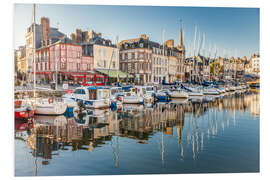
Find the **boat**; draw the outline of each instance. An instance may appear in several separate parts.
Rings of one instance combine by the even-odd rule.
[[[28,102],[24,100],[16,100],[14,101],[15,109],[14,108],[15,115],[15,119],[27,119],[33,117],[34,113],[34,110]]]
[[[154,101],[154,88],[151,86],[137,86],[135,87],[139,90],[137,90],[137,94],[141,96],[142,97],[143,97],[145,105],[146,104],[152,104]]]
[[[37,115],[63,115],[67,109],[67,104],[65,104],[61,99],[60,101],[56,99],[52,98],[39,98],[41,99],[36,99],[34,114]]]
[[[95,108],[93,109],[100,108],[109,108],[111,104],[110,97],[111,99],[111,93],[109,88],[103,87],[96,87],[88,86],[90,87],[81,86],[83,87],[78,87],[71,93],[65,95],[65,99],[66,98],[72,99],[76,101],[81,105],[86,107],[87,108]]]
[[[161,89],[163,90],[159,90],[155,93],[155,97],[157,101],[169,101],[171,99],[170,95],[170,91],[166,89]]]
[[[144,102],[144,98],[138,95],[134,92],[130,91],[131,92],[125,92],[123,97],[122,95],[122,98],[123,104],[143,104]]]
[[[111,104],[111,108],[114,109],[121,109],[123,105],[123,99],[124,93],[122,87],[112,87],[111,90],[111,99],[110,97]]]
[[[180,89],[176,89],[176,90],[171,91],[170,96],[172,98],[188,98],[189,97],[188,93]]]
[[[205,88],[203,92],[204,95],[218,95],[221,93],[217,91],[216,88]]]
[[[75,101],[75,100],[68,98],[63,97],[63,101],[67,106],[66,113],[73,113],[74,111],[78,111],[79,109],[78,102]]]

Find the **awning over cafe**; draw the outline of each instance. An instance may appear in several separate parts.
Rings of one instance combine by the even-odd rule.
[[[99,73],[105,74],[112,78],[117,78],[117,76],[120,78],[133,78],[133,76],[129,74],[125,73],[121,71],[113,70],[109,70],[108,72],[108,69],[101,69],[103,70],[99,69],[96,69],[96,71],[101,72]]]

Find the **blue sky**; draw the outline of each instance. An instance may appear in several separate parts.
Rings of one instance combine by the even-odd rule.
[[[178,43],[179,29],[179,21],[181,18],[183,22],[184,40],[184,44],[187,51],[187,55],[195,53],[193,49],[195,25],[197,26],[197,38],[198,32],[206,34],[205,48],[208,56],[209,43],[211,42],[212,46],[217,45],[217,55],[224,56],[235,56],[236,54],[241,57],[245,55],[249,57],[252,53],[259,52],[259,8],[235,8],[179,7],[136,6],[104,6],[82,5],[74,5],[38,4],[36,10],[36,19],[39,24],[40,18],[44,16],[49,18],[52,27],[59,27],[59,30],[69,36],[77,27],[83,30],[92,29],[97,32],[101,32],[104,38],[108,38],[114,41],[117,34],[120,40],[139,37],[142,34],[147,34],[151,40],[162,43],[162,30],[165,29],[165,39],[174,39],[176,44]],[[25,39],[26,29],[31,23],[32,19],[32,4],[14,4],[14,44],[15,48],[25,44]],[[212,56],[214,53],[214,48],[212,48]]]

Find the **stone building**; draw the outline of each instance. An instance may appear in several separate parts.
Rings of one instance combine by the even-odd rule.
[[[135,79],[135,81],[139,84],[152,83],[152,51],[151,46],[153,46],[154,42],[150,41],[148,37],[144,34],[145,35],[141,35],[141,37],[133,39],[125,40],[121,41],[118,45],[120,52],[119,58],[120,68],[121,71],[134,75]]]

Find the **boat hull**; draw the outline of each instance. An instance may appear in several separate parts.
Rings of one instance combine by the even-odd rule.
[[[16,110],[15,108],[15,112],[14,116],[15,114],[15,119],[27,119],[33,117],[34,113],[34,110],[19,109]]]
[[[84,104],[86,108],[91,108],[95,109],[108,108],[110,107],[110,100],[106,99],[103,99],[99,100],[87,100],[83,101],[83,105]]]
[[[140,98],[136,98],[124,97],[123,99],[123,103],[126,104],[142,104],[143,102],[143,98],[139,97]]]
[[[38,105],[35,107],[35,111],[34,114],[39,115],[60,115],[64,114],[67,108],[67,105],[65,104],[40,104],[42,105]]]

